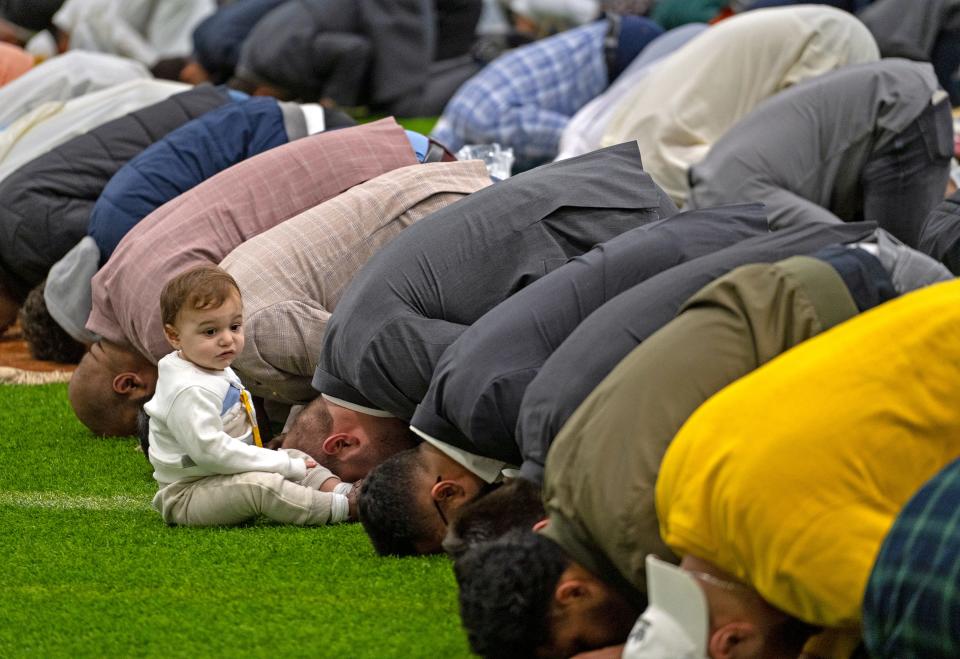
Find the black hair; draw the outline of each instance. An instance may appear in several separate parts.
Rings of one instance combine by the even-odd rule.
[[[34,359],[74,364],[79,363],[85,352],[85,346],[71,337],[50,315],[44,300],[45,281],[29,292],[19,312],[19,317],[23,337],[27,344]]]
[[[150,418],[142,407],[138,410],[137,423],[137,436],[141,450],[148,461],[149,461],[149,426]]]
[[[472,651],[482,656],[500,659],[517,659],[535,656],[537,650],[551,640],[550,612],[555,590],[562,574],[570,563],[559,546],[551,540],[528,529],[516,529],[496,540],[479,544],[471,548],[455,562],[454,569],[459,588],[460,614]]]
[[[372,470],[363,483],[358,500],[359,518],[377,553],[381,555],[409,556],[421,553],[417,547],[418,542],[428,539],[435,531],[434,525],[429,522],[416,507],[415,478],[421,468],[418,449],[414,448],[404,450],[392,456]]]
[[[187,57],[180,56],[176,57],[171,57],[158,60],[150,69],[151,74],[157,79],[179,81],[181,73],[190,60]]]

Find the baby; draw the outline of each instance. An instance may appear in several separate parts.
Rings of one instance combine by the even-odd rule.
[[[355,493],[352,485],[343,482],[302,452],[289,450],[274,451],[263,448],[250,396],[229,366],[244,348],[242,301],[238,285],[226,271],[214,266],[200,266],[182,273],[168,282],[161,295],[161,310],[166,338],[175,350],[158,361],[159,378],[154,396],[143,408],[149,417],[149,457],[159,489],[152,503],[168,524],[198,526],[238,524],[261,515],[279,522],[303,525],[333,524],[355,517]]]

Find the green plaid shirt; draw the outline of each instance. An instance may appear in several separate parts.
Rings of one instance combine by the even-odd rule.
[[[871,657],[904,659],[917,658],[928,659],[960,657],[960,459],[944,469],[915,494],[901,512],[884,541],[868,583],[863,610],[864,637]]]

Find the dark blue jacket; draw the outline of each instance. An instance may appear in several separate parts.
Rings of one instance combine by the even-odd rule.
[[[211,82],[224,83],[232,76],[236,67],[241,47],[244,41],[256,24],[269,12],[287,0],[239,0],[223,7],[200,23],[193,31],[194,57],[210,76]]]
[[[288,137],[279,103],[275,99],[263,97],[229,104],[182,126],[151,146],[124,166],[108,183],[91,214],[88,232],[100,249],[101,265],[107,261],[121,239],[141,220],[162,205],[223,170],[250,157],[288,142]]]

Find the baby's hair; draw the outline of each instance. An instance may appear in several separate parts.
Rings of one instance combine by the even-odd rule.
[[[231,275],[221,268],[213,265],[200,265],[177,275],[166,284],[161,294],[161,312],[163,325],[175,325],[178,313],[185,307],[195,310],[215,309],[221,306],[231,294],[236,293],[239,297],[240,293],[238,285]]]

